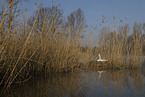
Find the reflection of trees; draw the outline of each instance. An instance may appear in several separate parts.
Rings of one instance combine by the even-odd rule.
[[[84,87],[83,88],[83,83],[81,82],[82,78],[80,77],[78,73],[73,73],[69,74],[63,75],[60,74],[59,76],[59,74],[55,76],[49,76],[49,78],[47,79],[37,79],[37,82],[36,80],[29,82],[31,83],[25,84],[22,86],[16,88],[18,89],[13,88],[9,89],[8,93],[4,93],[6,94],[10,94],[5,96],[8,97],[17,97],[15,96],[20,97],[85,97],[86,93],[85,91],[86,91]]]
[[[95,70],[92,70],[88,72],[87,73],[85,77],[87,77],[84,79],[88,82],[86,82],[90,90],[89,89],[89,93],[90,93],[95,97],[99,96],[99,97],[103,96],[104,97],[108,96],[112,97],[116,96],[121,97],[127,96],[132,97],[132,96],[134,97],[139,95],[140,96],[145,95],[145,94],[142,93],[145,93],[145,79],[142,75],[141,72],[142,71],[138,69],[136,70],[107,70],[102,72],[101,77],[99,77],[99,72]]]
[[[141,68],[142,75],[145,77],[145,59],[144,61]]]
[[[95,96],[105,95],[105,94],[113,96],[123,96],[121,97],[128,95],[139,95],[145,92],[145,82],[144,78],[141,74],[141,71],[139,70],[108,70],[104,72],[103,71],[100,78],[98,77],[99,73],[95,71],[91,70],[90,71],[82,72],[81,74],[77,73],[61,74],[54,75],[44,79],[45,78],[38,78],[28,82],[23,85],[17,86],[13,86],[4,94],[10,94],[5,96],[8,97],[18,97],[16,96],[25,97],[76,97]]]
[[[105,84],[108,88],[112,88],[110,87],[113,86],[115,93],[121,93],[121,89],[126,88],[126,89],[130,89],[135,88],[135,89],[137,92],[137,93],[141,90],[142,92],[144,87],[143,84],[144,84],[143,79],[141,73],[141,71],[139,70],[122,70],[118,71],[108,71],[108,72],[103,74],[101,80],[102,84]]]

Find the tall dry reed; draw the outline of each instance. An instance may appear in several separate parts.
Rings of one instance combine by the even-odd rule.
[[[57,6],[55,10],[56,11],[52,15],[50,22],[45,22],[48,20],[39,18],[39,14],[37,14],[32,23],[32,25],[30,25],[25,21],[29,21],[29,17],[25,17],[21,20],[17,19],[16,17],[18,13],[17,11],[12,13],[13,12],[9,12],[14,8],[13,1],[9,4],[7,10],[2,13],[2,18],[0,24],[0,35],[1,33],[0,42],[0,85],[3,87],[2,92],[3,92],[14,82],[24,82],[28,80],[33,74],[42,73],[53,72],[57,73],[58,72],[66,72],[71,71],[75,68],[73,67],[78,67],[80,64],[79,60],[83,53],[82,52],[81,48],[83,44],[83,42],[81,42],[79,37],[75,37],[75,39],[72,39],[71,32],[71,30],[65,28],[65,26],[63,25],[57,29],[54,28],[60,26],[59,23],[55,23],[56,15],[58,14],[57,11]],[[43,23],[42,25],[40,22],[37,21],[42,21]],[[41,5],[40,3],[39,9],[41,9]],[[18,25],[14,24],[18,21]],[[7,22],[7,18],[10,18]],[[77,36],[77,31],[76,34]]]
[[[143,58],[141,56],[143,55],[142,51],[142,47],[141,30],[141,25],[135,24],[131,31],[132,32],[129,32],[129,28],[127,24],[123,26],[118,27],[113,30],[110,30],[109,26],[108,28],[107,26],[102,29],[99,37],[98,46],[99,49],[97,53],[101,53],[103,56],[108,58],[110,64],[112,64],[112,68],[120,68],[124,67],[129,68],[136,68],[141,67],[143,60]]]
[[[24,82],[28,80],[32,76],[38,73],[44,74],[48,72],[52,73],[73,71],[74,67],[79,67],[82,63],[84,66],[88,66],[87,63],[91,60],[92,56],[96,54],[101,53],[101,55],[106,56],[110,59],[110,63],[114,67],[120,68],[122,65],[126,65],[126,67],[134,67],[139,66],[140,60],[137,56],[142,54],[140,35],[139,33],[140,27],[134,28],[134,33],[132,37],[133,38],[131,42],[129,42],[128,37],[128,27],[122,27],[118,30],[114,30],[110,33],[107,27],[102,30],[98,47],[94,54],[93,45],[87,47],[85,51],[82,50],[82,46],[84,45],[84,39],[80,38],[80,34],[77,27],[75,33],[76,37],[72,36],[72,30],[70,27],[66,27],[63,20],[62,23],[56,22],[60,12],[58,8],[53,6],[53,14],[47,14],[47,16],[44,14],[35,14],[32,23],[29,19],[29,14],[28,17],[19,15],[19,1],[16,7],[13,0],[8,6],[5,10],[4,7],[5,5],[2,6],[2,13],[0,23],[0,86],[3,86],[2,93],[14,82]],[[37,11],[39,12],[41,8],[41,3]],[[23,17],[21,20],[17,16]],[[46,18],[40,18],[40,16],[44,17]],[[16,8],[16,11],[12,10]],[[92,41],[91,39],[91,44],[93,44]],[[30,21],[31,23],[27,22]]]

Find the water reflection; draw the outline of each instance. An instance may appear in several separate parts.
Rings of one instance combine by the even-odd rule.
[[[15,85],[10,88],[3,96],[8,97],[110,97],[135,97],[139,96],[140,97],[145,97],[145,78],[140,70],[103,70],[98,71],[94,70],[87,70],[89,71],[84,71],[66,74],[64,75],[65,74],[52,75],[48,77],[50,78],[39,78],[33,79],[33,80],[23,84],[24,85]]]
[[[63,75],[65,74],[52,75],[54,76],[50,75],[49,74],[49,78],[44,78],[46,79],[41,78],[37,79],[38,78],[32,79],[34,80],[28,83],[24,83],[23,85],[18,85],[20,86],[10,88],[5,94],[10,94],[5,96],[8,97],[77,97],[75,96],[81,97],[85,97],[87,94],[86,89],[81,81],[82,78],[81,77],[78,73],[72,73],[71,74],[67,74]]]
[[[139,96],[140,97],[144,97],[145,95],[145,77],[143,77],[140,70],[111,70],[101,71],[97,71],[97,74],[96,71],[90,71],[85,74],[87,75],[83,75],[87,78],[85,78],[87,85],[88,83],[89,91],[89,95],[92,97],[109,97],[107,96],[114,97],[135,97]],[[89,80],[86,80],[87,79]]]

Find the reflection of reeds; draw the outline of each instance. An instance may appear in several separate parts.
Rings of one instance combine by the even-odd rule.
[[[40,97],[46,97],[44,96],[51,97],[66,97],[64,96],[73,97],[88,97],[87,94],[85,86],[82,81],[83,80],[79,73],[70,73],[66,75],[66,74],[51,75],[50,74],[48,78],[40,78],[39,80],[34,79],[33,81],[29,82],[27,82],[23,85],[18,85],[16,89],[14,88],[17,86],[12,86],[11,88],[7,90],[4,96],[5,97],[13,97],[17,96],[26,97],[33,97],[31,96]]]
[[[102,82],[105,83],[107,86],[111,84],[109,83],[112,83],[114,88],[115,88],[114,90],[117,94],[117,92],[120,93],[121,93],[121,89],[124,87],[129,88],[127,89],[132,89],[134,87],[137,95],[139,92],[140,91],[144,91],[143,80],[141,73],[141,71],[139,70],[123,70],[119,71],[115,71],[109,72],[105,74],[104,75],[104,76],[106,80],[103,80],[108,82]]]
[[[76,72],[67,74],[61,73],[63,74],[49,75],[47,79],[43,77],[37,78],[36,77],[32,80],[23,84],[17,85],[16,86],[14,85],[6,91],[5,95],[2,96],[7,97],[12,97],[19,96],[20,94],[21,97],[32,96],[38,97],[42,96],[55,97],[62,97],[66,96],[71,97],[90,97],[99,95],[103,96],[105,94],[117,97],[131,95],[135,96],[134,95],[138,96],[139,95],[143,97],[145,96],[141,95],[144,93],[144,84],[142,75],[140,70],[107,70],[103,72],[100,78],[99,79],[98,74],[96,70],[93,71],[89,70],[91,71],[81,72]],[[124,93],[125,90],[129,90],[125,92]],[[101,94],[100,92],[101,89]],[[99,88],[98,86],[99,84]],[[133,94],[132,92],[133,90]]]
[[[97,92],[95,96],[98,95],[104,96],[105,94],[109,96],[121,97],[124,96],[131,95],[137,97],[135,96],[141,95],[139,96],[144,97],[144,93],[145,85],[144,87],[145,82],[144,81],[144,77],[142,77],[141,71],[136,69],[137,70],[107,70],[103,72],[102,73],[100,78],[99,75],[98,71],[94,70],[93,71],[89,71],[86,73],[86,77],[85,79],[89,81],[87,83],[88,85],[94,94],[94,92]],[[99,94],[97,90],[101,91],[102,93],[103,94]],[[91,93],[91,90],[90,91]]]

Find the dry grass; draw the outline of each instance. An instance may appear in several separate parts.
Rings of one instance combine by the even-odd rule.
[[[112,64],[113,68],[120,68],[124,67],[129,68],[140,68],[142,64],[143,60],[143,57],[140,57],[143,55],[142,51],[142,47],[141,30],[141,26],[135,25],[133,30],[130,36],[128,35],[129,31],[128,25],[125,25],[120,27],[117,29],[116,27],[114,31],[110,31],[108,27],[104,27],[101,32],[100,34],[98,46],[99,46],[98,54],[100,52],[104,57],[106,56],[111,64]]]
[[[88,47],[85,52],[81,49],[84,43],[84,39],[79,37],[79,33],[75,32],[76,37],[74,39],[71,35],[72,31],[70,29],[65,28],[65,24],[57,29],[53,28],[61,25],[55,23],[55,15],[57,12],[53,15],[52,21],[47,24],[45,20],[39,20],[37,15],[34,20],[31,26],[26,22],[29,17],[25,17],[21,20],[16,17],[18,13],[13,11],[13,3],[10,3],[6,11],[3,11],[1,18],[0,25],[0,84],[3,88],[2,92],[4,92],[13,82],[17,80],[21,82],[27,81],[33,74],[42,73],[53,72],[57,73],[58,72],[64,72],[73,71],[74,68],[80,66],[80,64],[87,66],[85,63],[90,61],[94,53],[97,57],[99,52],[101,55],[106,56],[110,59],[110,63],[114,68],[116,67],[121,68],[122,64],[127,66],[125,67],[138,67],[141,60],[135,56],[141,56],[142,52],[140,41],[141,43],[140,37],[136,38],[136,33],[133,37],[133,44],[128,43],[128,27],[124,27],[120,30],[115,30],[111,33],[108,33],[109,31],[107,27],[101,32],[100,37],[99,45],[96,47],[100,48],[94,51],[93,51],[92,47]],[[38,21],[43,21],[44,24],[38,24],[37,25]],[[124,56],[130,56],[124,60]],[[82,55],[84,59],[80,62]],[[138,36],[138,31],[140,30],[135,30]],[[40,10],[41,6],[40,4],[39,8]],[[17,9],[18,11],[19,5]]]
[[[38,15],[37,15],[35,20],[34,21],[32,26],[29,26],[25,21],[25,16],[21,21],[16,18],[17,13],[12,13],[8,12],[14,7],[9,6],[7,12],[2,14],[2,19],[0,25],[0,35],[1,33],[0,42],[0,83],[3,87],[3,91],[7,89],[15,80],[22,82],[26,80],[33,74],[35,74],[39,72],[46,72],[44,73],[51,72],[66,72],[71,71],[75,68],[73,67],[78,67],[80,64],[79,60],[83,53],[82,52],[81,48],[83,44],[83,42],[79,41],[79,36],[72,40],[71,32],[69,29],[67,30],[63,27],[60,28],[55,30],[55,33],[51,26],[59,26],[59,24],[54,24],[55,21],[53,21],[55,17],[52,18],[51,22],[48,23],[50,24],[42,25],[40,24],[36,25],[36,24],[39,20],[37,19]],[[19,26],[15,25],[14,21],[19,21]],[[37,30],[34,28],[42,26],[43,30],[39,29]],[[6,18],[14,17],[12,20],[6,21],[8,19]],[[40,6],[39,10],[41,8],[41,4]],[[68,32],[66,33],[61,33],[63,32]],[[9,15],[5,15],[9,13]],[[42,21],[45,22],[45,20]],[[10,26],[5,26],[8,25]],[[42,32],[37,32],[40,31]]]

